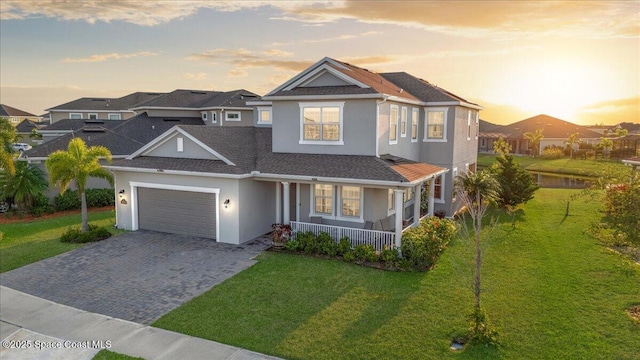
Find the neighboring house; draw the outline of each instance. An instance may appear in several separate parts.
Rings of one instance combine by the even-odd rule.
[[[24,120],[28,120],[38,122],[41,120],[41,117],[25,111],[8,106],[9,105],[0,104],[0,117],[8,118],[9,122],[15,126],[19,124]]]
[[[544,138],[541,140],[539,148],[539,156],[543,152],[545,148],[553,146],[565,147],[567,138],[574,133],[578,133],[579,140],[585,143],[597,144],[603,135],[587,129],[587,127],[574,124],[570,122],[546,115],[538,115],[508,125],[489,127],[489,131],[480,131],[479,152],[493,152],[492,142],[503,135],[505,140],[511,145],[512,153],[517,154],[524,154],[531,155],[529,140],[525,138],[524,134],[528,132],[533,133],[538,129],[543,129]]]
[[[41,144],[43,142],[42,139],[33,136],[34,130],[37,131],[48,124],[31,120],[25,119],[16,126],[17,133],[19,141],[25,143],[29,144],[33,146]]]
[[[451,216],[460,206],[453,195],[453,177],[462,172],[475,170],[480,106],[406,73],[378,74],[334,59],[324,58],[261,98],[257,97],[246,104],[255,106],[251,123],[245,120],[242,106],[233,106],[241,118],[226,116],[232,106],[219,106],[204,100],[200,103],[169,106],[159,98],[141,105],[139,111],[171,111],[176,117],[199,112],[209,126],[176,126],[127,157],[106,167],[115,173],[117,199],[116,210],[117,227],[130,230],[146,229],[194,235],[229,243],[240,244],[268,232],[272,223],[288,223],[297,231],[326,231],[336,238],[347,236],[354,242],[370,243],[378,249],[400,245],[402,229],[417,225],[421,217],[421,198],[424,190],[428,201],[427,214],[441,209]],[[226,126],[238,122],[245,126]]]
[[[479,124],[478,153],[493,153],[493,143],[501,138],[506,139],[509,135],[501,131],[504,126],[491,123],[487,121],[480,120]]]
[[[136,92],[119,98],[82,98],[47,109],[49,122],[52,124],[64,119],[110,120],[126,120],[136,115],[136,112],[129,109],[139,104],[145,102],[162,95],[162,93],[140,92]]]

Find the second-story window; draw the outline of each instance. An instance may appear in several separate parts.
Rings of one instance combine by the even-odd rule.
[[[70,119],[82,119],[83,117],[82,118],[82,113],[70,113],[69,116]]]
[[[406,107],[402,107],[401,110],[401,123],[400,127],[401,129],[400,134],[401,132],[401,137],[406,137],[407,133],[407,109]]]
[[[108,120],[121,120],[121,114],[108,114]]]
[[[390,107],[389,126],[389,144],[397,144],[398,140],[398,106],[396,105],[391,105]]]
[[[424,141],[446,141],[446,123],[447,109],[425,109],[426,113],[425,120],[425,128]]]
[[[271,108],[264,107],[262,108],[258,108],[258,123],[263,124],[271,124],[272,122],[271,116],[272,112]]]
[[[225,116],[225,121],[241,121],[241,113],[238,111],[229,111],[225,113],[226,117]]]
[[[411,135],[411,141],[413,142],[417,142],[418,138],[418,123],[419,111],[417,108],[413,108],[412,110],[412,114]]]
[[[343,102],[339,103],[300,103],[301,119],[301,132],[300,143],[305,144],[336,144],[341,145],[343,141]]]

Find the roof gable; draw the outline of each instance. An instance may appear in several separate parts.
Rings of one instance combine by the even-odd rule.
[[[1,104],[0,105],[0,116],[5,117],[38,117],[38,116],[16,108],[7,105]]]
[[[217,160],[221,160],[213,154],[207,149],[201,146],[201,143],[196,142],[190,137],[185,136],[181,132],[177,131],[167,136],[165,140],[156,146],[151,148],[142,155],[149,157],[182,158]]]
[[[505,126],[500,129],[500,132],[506,133],[513,137],[518,137],[527,132],[534,132],[538,129],[543,129],[543,134],[545,138],[554,138],[565,139],[570,135],[574,133],[578,133],[580,138],[600,138],[602,135],[593,131],[589,130],[585,127],[544,114],[542,114],[519,121]]]

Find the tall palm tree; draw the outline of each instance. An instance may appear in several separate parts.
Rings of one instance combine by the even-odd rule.
[[[480,273],[482,260],[481,255],[480,238],[482,227],[482,220],[490,204],[496,202],[499,196],[500,185],[495,177],[489,171],[483,170],[484,171],[473,173],[463,173],[456,177],[454,186],[458,197],[467,208],[472,221],[475,239],[475,259],[474,292],[475,296],[474,313],[478,314],[480,311],[481,278]]]
[[[58,184],[62,194],[68,188],[72,181],[74,182],[80,195],[81,201],[82,223],[82,232],[88,231],[88,223],[87,208],[85,190],[88,178],[93,177],[102,178],[108,180],[113,186],[113,177],[108,171],[101,167],[99,161],[102,157],[111,163],[112,157],[110,152],[106,147],[100,146],[96,146],[88,147],[82,139],[78,138],[73,138],[69,143],[67,151],[59,150],[51,154],[45,163],[48,171],[51,184]]]
[[[527,132],[523,134],[524,138],[528,139],[529,141],[529,145],[532,151],[533,155],[533,157],[536,157],[539,153],[540,142],[544,137],[543,133],[543,129],[538,129],[534,132],[536,133]]]
[[[570,157],[572,160],[573,156],[573,145],[579,142],[579,137],[578,139],[579,133],[577,132],[569,135],[565,142],[570,148]]]
[[[39,195],[44,193],[48,188],[48,183],[45,174],[41,169],[34,165],[30,164],[25,161],[17,161],[15,165],[15,174],[10,174],[6,171],[0,172],[0,192],[1,198],[13,198],[13,202],[20,208],[24,208],[28,209],[32,206],[34,198]]]

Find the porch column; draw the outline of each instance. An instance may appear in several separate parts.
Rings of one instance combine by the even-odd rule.
[[[394,199],[396,212],[395,217],[395,239],[396,247],[401,248],[401,242],[403,218],[403,200],[404,190],[394,189]]]
[[[290,220],[290,189],[289,182],[282,182],[283,188],[283,224],[289,224]]]
[[[276,216],[275,223],[281,223],[281,188],[280,183],[276,182],[275,184],[276,188]]]
[[[414,191],[414,218],[413,227],[417,227],[419,225],[420,221],[420,214],[421,206],[420,202],[421,198],[421,192],[422,184],[419,184],[415,186]]]
[[[433,215],[434,213],[434,208],[435,188],[435,177],[430,179],[428,203],[428,207],[427,214],[429,215]]]

